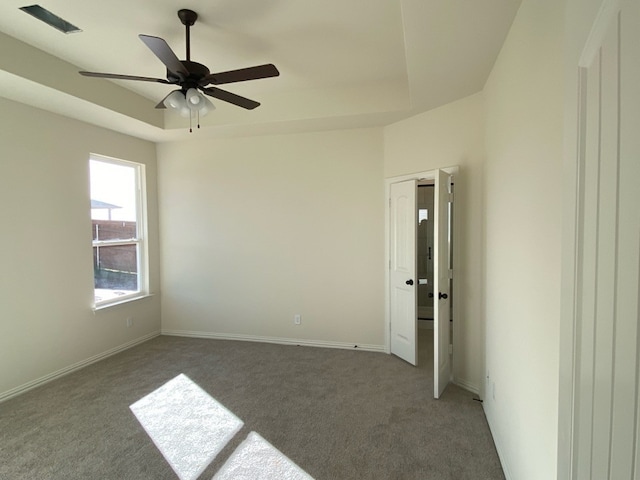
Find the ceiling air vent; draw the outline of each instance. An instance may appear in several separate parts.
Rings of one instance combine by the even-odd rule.
[[[27,13],[49,25],[66,34],[81,32],[82,30],[39,5],[32,5],[30,6],[20,7],[21,10]]]

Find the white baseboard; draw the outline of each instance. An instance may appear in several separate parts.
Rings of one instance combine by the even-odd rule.
[[[54,380],[81,369],[82,368],[140,344],[145,342],[160,335],[160,332],[156,331],[96,355],[44,376],[37,379],[14,388],[5,392],[0,393],[0,403],[14,397]]]
[[[500,439],[496,437],[494,428],[492,424],[492,416],[487,413],[487,408],[483,402],[483,408],[485,415],[493,440],[503,471],[506,480],[513,480],[513,476],[510,469],[502,448]]]
[[[477,395],[480,396],[480,393],[479,388],[475,385],[464,379],[454,377],[452,381],[455,385],[459,386],[464,389]]]
[[[289,345],[308,346],[326,348],[331,348],[368,351],[385,353],[385,347],[381,345],[357,344],[353,343],[333,342],[314,340],[308,340],[277,337],[268,337],[238,334],[218,333],[195,331],[173,330],[163,329],[161,332],[162,335],[225,340],[245,341]]]

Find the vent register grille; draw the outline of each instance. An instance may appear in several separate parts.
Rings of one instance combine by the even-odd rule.
[[[81,29],[39,5],[36,4],[19,8],[21,10],[52,27],[66,34],[73,33],[77,33],[82,31]]]

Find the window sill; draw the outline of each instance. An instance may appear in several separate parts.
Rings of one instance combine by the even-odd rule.
[[[147,298],[154,296],[154,293],[143,293],[145,294],[140,294],[124,298],[119,299],[111,302],[107,302],[96,305],[92,307],[93,312],[95,312],[107,309],[111,307],[120,306],[139,300]]]

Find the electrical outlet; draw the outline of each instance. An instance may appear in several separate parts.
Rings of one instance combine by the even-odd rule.
[[[131,317],[127,317],[126,322],[127,327],[131,327],[133,324],[133,318]]]
[[[295,314],[294,317],[294,324],[297,325],[301,325],[301,315],[299,314]]]

